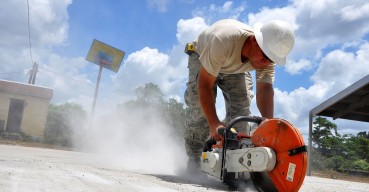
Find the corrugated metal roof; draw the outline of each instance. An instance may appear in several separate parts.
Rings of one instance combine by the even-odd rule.
[[[369,75],[368,75],[355,83],[324,102],[310,111],[310,115],[317,115],[322,116],[333,117],[333,119],[341,118],[342,119],[354,120],[358,121],[369,122]]]

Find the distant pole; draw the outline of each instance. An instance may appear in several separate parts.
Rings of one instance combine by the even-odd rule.
[[[99,85],[101,77],[103,66],[104,65],[101,61],[100,63],[100,66],[98,76],[96,85],[95,90],[94,98],[93,103],[91,115],[91,122],[93,121],[95,109],[97,97],[98,93]]]
[[[31,84],[33,76],[34,66],[30,71],[30,75],[29,79],[28,84]]]
[[[34,68],[33,75],[32,84],[35,84],[35,82],[38,70],[38,65],[35,61],[34,64]]]
[[[30,76],[28,84],[35,84],[36,77],[38,70],[38,64],[35,62],[34,61],[33,68],[31,70]]]

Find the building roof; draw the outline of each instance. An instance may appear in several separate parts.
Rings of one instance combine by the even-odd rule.
[[[334,96],[325,101],[310,111],[310,115],[317,115],[322,116],[333,117],[334,120],[338,118],[358,121],[369,122],[369,75],[368,75],[345,89]]]
[[[20,94],[37,97],[40,97],[46,99],[51,100],[51,99],[53,95],[53,89],[35,85],[19,83],[19,82],[8,81],[4,80],[0,80],[0,92],[4,92]]]

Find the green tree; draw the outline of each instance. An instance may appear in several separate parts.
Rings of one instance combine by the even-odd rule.
[[[67,104],[57,105],[50,104],[49,109],[44,136],[45,136],[45,142],[51,144],[63,146],[70,147],[72,146],[73,134],[74,129],[80,128],[84,126],[87,119],[87,114],[80,105],[71,103],[65,103]]]
[[[323,145],[327,144],[327,142],[323,143],[324,140],[331,137],[340,137],[340,136],[337,131],[337,125],[331,122],[325,118],[319,117],[318,117],[313,121],[314,129],[312,133],[312,137],[313,141],[317,146],[318,151],[323,152],[321,151],[329,150],[329,148],[327,149],[323,149],[323,148],[327,147]],[[332,134],[332,130],[334,131],[335,135]]]
[[[352,137],[348,139],[347,138],[346,145],[347,146],[349,153],[349,157],[353,159],[353,158],[367,160],[365,161],[369,162],[369,139],[368,139],[364,137]]]
[[[313,151],[312,155],[313,159],[313,167],[320,170],[327,169],[347,169],[364,170],[364,171],[369,169],[369,139],[366,137],[368,136],[366,132],[359,132],[356,137],[352,135],[345,135],[341,137],[337,130],[337,126],[326,119],[325,118],[317,117],[314,122],[313,141],[317,147]]]
[[[357,135],[357,137],[363,137],[369,139],[369,131],[368,133],[365,131],[361,132],[360,131]]]
[[[337,125],[324,118],[318,117],[313,121],[314,129],[312,134],[313,142],[315,143],[316,147],[312,155],[317,158],[314,162],[313,165],[315,168],[320,170],[325,169],[338,169],[345,161],[346,148],[343,142],[344,140],[340,135],[337,130]]]
[[[327,156],[325,157],[343,156],[344,156],[345,152],[347,151],[342,138],[333,136],[331,137],[325,137],[322,141],[321,151],[323,155]]]
[[[367,171],[369,171],[369,163],[366,161],[362,159],[361,159],[354,161],[352,165],[353,167],[353,169]]]
[[[325,158],[324,161],[325,161],[324,163],[327,169],[328,168],[336,170],[341,169],[342,169],[344,165],[348,164],[346,163],[346,159],[342,156],[333,156],[329,158]]]

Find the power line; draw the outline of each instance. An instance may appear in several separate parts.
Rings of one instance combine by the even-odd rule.
[[[0,73],[0,75],[4,75],[18,73],[25,73],[23,72],[3,72],[5,73]]]
[[[86,86],[93,87],[94,87],[94,85],[88,84],[86,82],[76,79],[72,78],[60,73],[53,71],[40,67],[37,68],[41,69],[44,70],[44,71],[56,74],[64,78],[66,78],[77,82],[82,84]],[[112,92],[112,94],[119,96],[125,97],[124,96],[124,95],[118,93]],[[108,89],[101,88],[99,89],[106,90]]]
[[[29,1],[27,0],[27,4],[28,16],[28,35],[29,43],[30,55],[32,64],[34,63],[33,61],[32,50],[31,41],[31,37],[30,22],[30,13],[29,15],[30,11],[29,6]]]
[[[63,77],[77,82],[88,86],[94,87],[93,85],[89,84],[86,83],[86,82],[76,79],[75,79],[71,77],[69,77],[63,74],[53,71],[40,67],[38,67],[38,68],[43,70],[47,72],[53,73]]]

